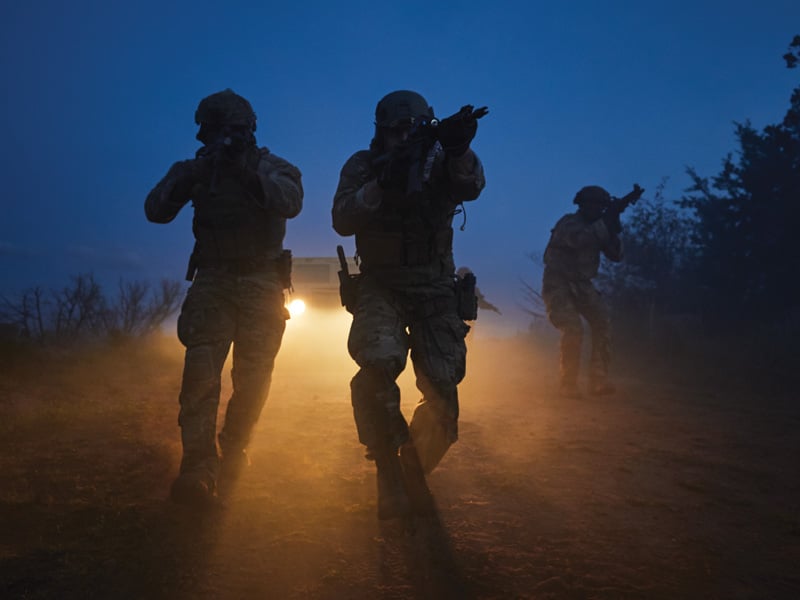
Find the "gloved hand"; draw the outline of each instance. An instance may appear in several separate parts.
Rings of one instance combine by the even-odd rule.
[[[388,160],[381,171],[378,178],[378,185],[385,190],[394,190],[404,192],[407,190],[410,167],[409,158],[403,153],[395,152]]]
[[[215,168],[213,158],[206,156],[202,156],[198,155],[193,161],[186,161],[191,163],[191,172],[194,184],[204,184],[206,185],[210,183]]]
[[[184,201],[192,196],[195,186],[207,182],[210,178],[210,171],[206,168],[205,159],[190,159],[174,163],[170,170],[169,175],[173,182],[173,187],[172,196],[178,201]]]
[[[483,107],[476,109],[471,105],[465,105],[455,114],[440,121],[437,127],[437,136],[440,143],[447,154],[454,157],[462,156],[468,149],[477,132],[477,119],[481,118],[488,113],[488,107]]]

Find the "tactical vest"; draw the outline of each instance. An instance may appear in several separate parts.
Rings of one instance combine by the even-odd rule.
[[[443,152],[438,143],[428,151],[426,160],[420,161],[416,178],[409,175],[409,187],[416,190],[408,194],[393,190],[385,190],[379,211],[371,216],[369,225],[355,234],[356,249],[361,261],[361,270],[368,270],[372,267],[415,267],[429,265],[441,259],[451,259],[453,234],[451,224],[454,211],[454,206],[447,191],[436,184],[443,180]],[[371,147],[371,177],[380,178],[381,171],[385,166]]]
[[[556,224],[551,233],[550,239],[546,247],[543,258],[545,266],[545,277],[563,276],[572,279],[591,279],[597,275],[600,262],[600,256],[601,248],[593,231],[595,226],[587,222],[578,213],[571,213],[562,217]]]
[[[195,194],[194,205],[193,231],[196,242],[193,257],[199,267],[238,262],[274,259],[280,255],[286,228],[285,219],[270,214],[263,208],[235,175],[221,170],[216,174],[212,185]],[[254,153],[253,159],[257,167],[259,155]]]
[[[397,206],[382,210],[371,219],[369,227],[355,234],[356,248],[364,270],[373,267],[414,267],[428,264],[451,255],[452,249],[453,232],[451,227],[452,209],[442,198],[428,189],[421,192],[419,198],[401,200]]]

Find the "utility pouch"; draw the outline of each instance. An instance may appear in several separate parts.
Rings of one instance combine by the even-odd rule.
[[[359,275],[350,275],[343,248],[340,244],[337,248],[337,252],[339,259],[341,268],[338,272],[340,297],[342,305],[353,315],[357,305],[359,288]]]
[[[348,312],[353,314],[357,304],[359,288],[359,275],[351,275],[339,271],[340,293],[341,302]]]
[[[288,249],[284,249],[276,260],[277,273],[280,281],[284,289],[292,290],[292,285],[291,273],[292,271],[292,252]]]
[[[462,277],[458,277],[456,281],[456,294],[458,314],[459,318],[465,321],[472,321],[477,319],[477,309],[478,301],[476,291],[476,278],[473,273],[469,272]]]

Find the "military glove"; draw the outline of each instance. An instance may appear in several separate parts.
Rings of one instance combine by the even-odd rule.
[[[459,157],[466,153],[477,132],[477,119],[481,118],[488,113],[488,109],[484,107],[476,109],[471,105],[465,105],[455,114],[440,121],[437,127],[437,136],[440,143],[447,154],[454,157]]]
[[[192,165],[192,173],[195,184],[208,184],[212,178],[215,166],[212,158],[201,156],[191,161]]]
[[[392,190],[404,192],[407,190],[410,166],[408,158],[404,156],[392,156],[382,169],[378,178],[378,185],[385,190]]]
[[[184,201],[192,196],[193,189],[198,183],[202,183],[202,179],[204,170],[196,158],[177,162],[170,169],[169,176],[172,181],[172,191],[171,195],[175,201]]]

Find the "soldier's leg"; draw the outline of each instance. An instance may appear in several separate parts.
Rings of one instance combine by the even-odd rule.
[[[542,292],[545,301],[549,320],[561,332],[560,347],[560,385],[562,394],[569,397],[579,397],[578,379],[580,367],[583,332],[583,327],[580,314],[575,304],[574,294],[567,285],[562,286],[555,286]]]
[[[424,473],[430,473],[442,459],[450,445],[458,439],[458,420],[459,410],[457,386],[464,378],[466,367],[466,352],[465,337],[469,327],[453,312],[449,311],[442,314],[432,316],[412,325],[410,334],[411,355],[416,377],[416,385],[423,395],[414,412],[410,427],[411,437]]]
[[[186,347],[184,368],[181,388],[179,421],[183,452],[179,476],[173,484],[172,495],[175,500],[188,502],[201,501],[206,497],[213,495],[218,471],[218,459],[216,441],[216,422],[219,400],[221,372],[228,353],[233,332],[233,320],[215,280],[207,278],[198,278],[189,290],[178,321],[178,334],[181,341]]]
[[[246,458],[244,453],[267,398],[276,357],[280,348],[288,314],[284,306],[284,296],[277,283],[255,279],[239,281],[237,323],[233,346],[232,385],[233,391],[226,409],[224,422],[219,438],[224,462],[241,461]]]
[[[408,438],[408,426],[400,410],[400,393],[395,381],[396,376],[384,366],[374,364],[361,368],[351,381],[351,394],[354,417],[360,442],[367,447],[367,455],[375,461],[376,467],[378,499],[378,516],[381,520],[403,516],[409,512],[409,502],[403,484],[402,472],[399,461],[398,449]]]
[[[586,290],[581,299],[581,310],[589,325],[591,332],[590,387],[590,392],[597,395],[613,393],[615,389],[608,379],[608,374],[610,359],[610,318],[608,308],[598,291],[592,287]]]
[[[397,449],[408,439],[408,427],[400,409],[400,392],[395,380],[405,367],[408,349],[407,335],[402,320],[390,301],[381,294],[362,286],[348,340],[349,353],[361,368],[351,381],[351,396],[354,418],[360,442],[366,446],[368,455],[376,461],[378,494],[378,516],[382,519],[397,517],[409,513],[409,503],[404,490]]]

